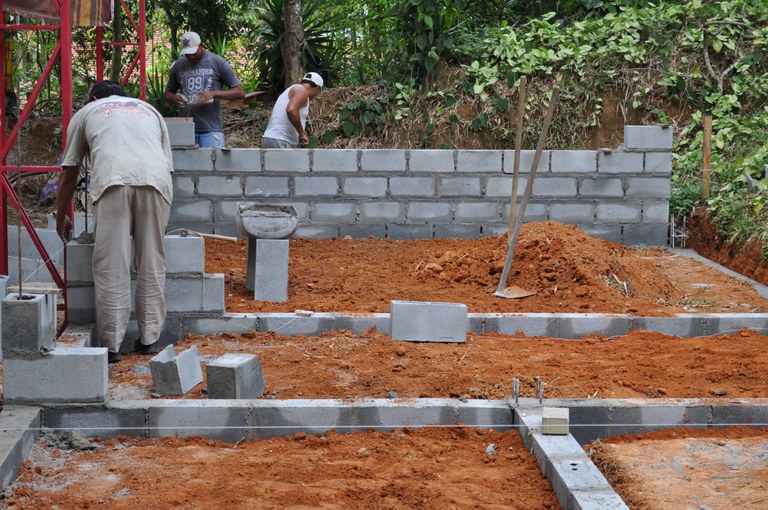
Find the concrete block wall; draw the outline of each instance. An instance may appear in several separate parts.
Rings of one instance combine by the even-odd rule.
[[[184,228],[210,233],[240,236],[234,218],[237,201],[294,206],[300,216],[299,237],[371,236],[401,239],[441,237],[474,237],[501,234],[507,230],[515,151],[496,150],[301,149],[295,150],[230,149],[174,149],[174,196],[169,231]],[[625,126],[625,143],[615,149],[545,151],[539,165],[531,199],[526,210],[525,221],[551,220],[573,224],[598,237],[631,245],[667,245],[668,218],[672,161],[672,128],[660,126]],[[535,151],[522,152],[518,196],[523,196]]]

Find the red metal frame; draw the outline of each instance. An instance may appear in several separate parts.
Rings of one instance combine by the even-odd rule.
[[[64,320],[57,333],[61,334],[68,325],[66,279],[66,264],[63,278],[59,273],[48,254],[7,176],[7,172],[26,172],[33,171],[60,172],[60,167],[51,166],[7,165],[6,159],[14,145],[18,140],[21,127],[30,114],[45,83],[58,61],[59,65],[61,92],[62,152],[66,144],[67,129],[73,113],[72,76],[72,21],[71,0],[52,0],[59,14],[59,24],[0,24],[0,59],[3,63],[3,71],[0,76],[0,274],[9,275],[8,252],[8,202],[15,207],[22,222],[58,288],[62,290],[64,301],[58,308],[64,312]],[[59,32],[59,39],[41,75],[29,95],[26,104],[10,134],[6,136],[6,109],[5,48],[6,32],[17,30],[51,30]],[[121,42],[103,41],[103,27],[96,26],[97,81],[103,79],[103,45],[122,45],[138,49],[121,82],[125,85],[138,64],[141,99],[146,100],[146,17],[145,0],[139,0],[139,19],[136,23],[124,0],[119,0],[121,7],[137,33],[138,41],[129,43]],[[74,211],[71,203],[67,214],[72,218]],[[2,0],[0,0],[0,13],[4,12]],[[66,248],[63,256],[66,262]]]

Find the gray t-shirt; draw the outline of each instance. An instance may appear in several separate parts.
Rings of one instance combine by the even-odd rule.
[[[193,117],[196,132],[223,131],[219,99],[215,99],[211,103],[203,104],[196,104],[197,94],[204,91],[222,90],[222,84],[232,89],[241,83],[225,59],[209,51],[205,51],[204,56],[195,64],[185,57],[179,59],[171,66],[168,83],[165,90],[174,93],[179,92],[187,98],[188,104],[180,109],[180,115]]]

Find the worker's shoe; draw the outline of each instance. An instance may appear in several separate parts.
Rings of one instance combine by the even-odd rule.
[[[143,344],[139,339],[136,343],[136,352],[143,355],[150,354],[155,354],[160,351],[159,346],[159,340],[151,344],[147,345]]]
[[[119,352],[110,352],[112,351],[108,352],[108,363],[111,364],[116,363],[122,360],[123,359],[123,355]]]

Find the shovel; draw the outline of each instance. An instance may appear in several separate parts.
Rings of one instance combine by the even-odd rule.
[[[518,299],[536,294],[517,286],[505,287],[509,273],[519,232],[528,202],[531,195],[536,173],[541,157],[559,92],[559,85],[555,84],[550,102],[544,118],[543,124],[525,191],[520,207],[519,213],[515,216],[515,211],[519,163],[521,128],[524,104],[525,84],[526,77],[521,77],[520,94],[518,112],[513,183],[511,200],[510,223],[511,230],[509,235],[507,252],[504,266],[498,287],[494,295],[498,297]]]

